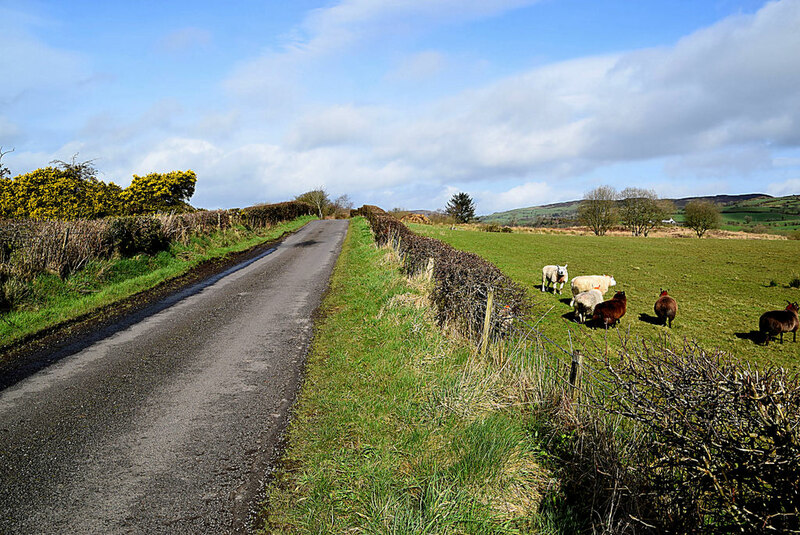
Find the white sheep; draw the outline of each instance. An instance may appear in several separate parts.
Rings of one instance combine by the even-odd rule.
[[[573,296],[570,306],[573,306],[574,302],[574,297],[580,293],[593,289],[597,289],[603,294],[605,294],[611,286],[615,286],[616,282],[613,276],[601,275],[590,275],[586,276],[578,276],[572,279],[571,284],[571,289]]]
[[[542,284],[541,291],[544,292],[547,284],[547,288],[552,284],[554,294],[558,289],[558,294],[561,294],[561,290],[568,279],[567,264],[563,266],[553,265],[547,265],[542,268]],[[558,286],[560,282],[560,287]]]
[[[580,293],[573,298],[575,316],[579,323],[583,323],[593,315],[594,309],[597,304],[603,301],[603,295],[600,290],[593,289]]]

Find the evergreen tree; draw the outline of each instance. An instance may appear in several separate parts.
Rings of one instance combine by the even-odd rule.
[[[445,212],[456,220],[457,223],[467,223],[475,218],[475,206],[471,197],[467,193],[461,192],[460,193],[454,194],[448,203]]]

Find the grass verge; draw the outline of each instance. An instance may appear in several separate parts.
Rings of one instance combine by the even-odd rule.
[[[17,341],[55,325],[83,316],[95,310],[154,287],[163,282],[182,275],[205,261],[248,249],[262,243],[278,239],[285,234],[299,229],[316,217],[306,216],[268,228],[248,230],[243,227],[236,227],[209,235],[196,236],[186,245],[172,244],[169,250],[150,256],[141,254],[131,258],[114,258],[109,260],[91,261],[81,270],[62,280],[56,274],[45,273],[37,276],[30,283],[20,289],[19,306],[3,316],[0,322],[0,351]]]
[[[266,533],[514,533],[541,530],[555,532],[538,515],[540,492],[548,476],[538,463],[540,456],[523,413],[525,404],[514,384],[491,359],[478,357],[464,341],[447,337],[435,324],[426,299],[426,281],[406,279],[399,274],[399,263],[389,250],[376,248],[364,218],[355,218],[352,223],[322,308],[307,366],[307,374],[288,433],[288,446],[267,489],[261,528]]]

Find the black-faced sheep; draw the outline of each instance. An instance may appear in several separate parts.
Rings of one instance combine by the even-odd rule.
[[[654,305],[654,311],[657,317],[662,321],[664,326],[668,325],[671,329],[671,324],[677,313],[677,303],[675,299],[668,295],[667,290],[661,290],[660,295]]]
[[[601,275],[589,275],[587,276],[578,276],[573,278],[571,282],[571,289],[573,296],[570,306],[574,306],[574,297],[580,293],[593,289],[597,289],[604,295],[610,287],[616,285],[616,282],[613,276]]]
[[[560,294],[562,289],[568,278],[567,263],[563,266],[553,265],[547,265],[542,268],[542,284],[541,291],[544,292],[552,283],[553,292]]]
[[[780,342],[783,343],[783,332],[793,332],[793,342],[796,341],[796,335],[800,322],[798,318],[798,311],[800,308],[796,302],[790,303],[784,310],[770,311],[763,313],[759,320],[759,331],[764,338],[766,346],[773,336],[780,334]]]
[[[603,294],[598,290],[593,289],[586,292],[581,292],[573,298],[574,314],[578,322],[582,323],[593,316],[596,305],[603,301]]]
[[[627,303],[626,296],[624,291],[618,291],[611,300],[604,301],[596,305],[592,319],[598,320],[607,328],[611,325],[615,324],[625,315]]]

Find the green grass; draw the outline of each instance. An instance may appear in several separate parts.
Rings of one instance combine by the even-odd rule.
[[[118,258],[106,261],[94,261],[63,281],[55,275],[47,273],[37,276],[27,288],[18,308],[3,316],[0,322],[0,347],[5,347],[27,336],[62,322],[79,317],[99,308],[155,286],[163,281],[182,275],[203,261],[250,248],[260,243],[276,239],[285,233],[295,231],[315,218],[310,215],[266,229],[249,231],[239,228],[194,239],[188,245],[174,244],[169,251],[165,251],[153,256],[141,255],[131,258]]]
[[[464,341],[450,339],[436,326],[424,298],[425,283],[408,281],[399,275],[399,265],[389,252],[376,248],[364,219],[355,218],[351,225],[315,330],[315,339],[307,364],[307,374],[288,433],[288,447],[269,486],[262,516],[266,533],[382,533],[405,534],[446,533],[515,533],[542,530],[558,534],[558,528],[535,515],[543,479],[529,425],[516,405],[499,403],[502,382],[492,364],[475,356]]]
[[[590,339],[604,347],[604,332],[579,326],[564,316],[572,312],[568,304],[571,295],[567,284],[562,296],[540,293],[541,269],[544,265],[569,263],[569,275],[612,274],[618,283],[612,290],[626,290],[628,308],[619,330],[644,339],[666,336],[675,344],[682,344],[684,340],[697,340],[706,350],[721,349],[737,357],[754,363],[793,366],[800,360],[800,342],[779,344],[757,345],[747,336],[758,327],[758,318],[766,310],[784,308],[787,300],[800,301],[800,290],[788,286],[798,273],[798,243],[790,240],[727,240],[717,239],[604,237],[564,235],[502,234],[458,230],[422,225],[410,225],[415,232],[443,240],[457,248],[479,254],[529,289],[538,316],[545,315],[539,326],[547,336],[561,344],[579,344]],[[667,289],[679,304],[678,314],[671,330],[640,320],[640,314],[654,316],[653,306],[661,288]],[[618,334],[612,330],[608,337],[610,348],[618,347]]]

